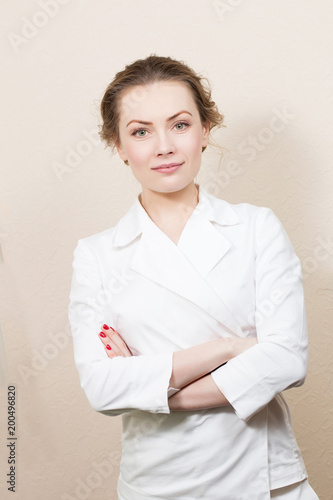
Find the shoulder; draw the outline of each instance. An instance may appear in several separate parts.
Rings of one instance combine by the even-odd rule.
[[[107,229],[89,236],[87,236],[78,240],[78,245],[82,246],[86,246],[92,249],[97,248],[102,245],[102,247],[105,243],[109,242],[112,243],[113,240],[116,232],[117,224],[112,227]]]
[[[244,202],[235,204],[229,203],[227,204],[236,212],[241,219],[245,219],[261,217],[270,213],[274,213],[271,209],[265,206],[259,206]]]
[[[127,231],[136,226],[137,218],[136,216],[137,212],[137,203],[135,202],[121,217],[116,224],[109,228],[89,236],[79,239],[77,243],[77,248],[82,249],[86,248],[89,251],[97,252],[104,251],[108,251],[116,245],[122,233]]]
[[[253,243],[255,247],[260,246],[265,243],[272,244],[280,241],[289,244],[289,239],[285,229],[279,218],[272,209],[266,206],[260,206],[253,204],[244,202],[238,203],[231,203],[210,194],[208,195],[210,203],[213,208],[213,220],[220,225],[220,230],[232,237],[239,238],[239,241],[247,242],[247,246]]]
[[[243,203],[234,204],[230,204],[231,207],[239,217],[240,221],[245,224],[250,224],[258,230],[264,226],[277,225],[282,226],[282,225],[278,217],[272,209],[268,207],[264,206],[259,206],[252,204],[243,202]]]
[[[214,212],[221,221],[225,220],[225,222],[237,222],[242,225],[246,225],[254,223],[258,223],[259,225],[267,219],[270,220],[279,220],[272,209],[265,206],[260,206],[244,202],[236,203],[232,203],[217,197],[210,194],[209,195],[210,202],[214,208]]]
[[[75,265],[85,265],[89,262],[92,263],[98,261],[112,248],[112,244],[115,234],[116,226],[115,226],[92,235],[79,239],[77,242],[73,252],[74,260]]]
[[[292,260],[295,256],[293,247],[287,231],[279,218],[271,208],[264,206],[258,206],[247,203],[241,203],[237,204],[230,204],[231,207],[239,217],[240,228],[243,228],[242,234],[247,238],[252,240],[257,254],[262,254],[266,252],[279,254],[281,259],[286,255]]]
[[[281,234],[287,236],[285,229],[279,218],[271,208],[264,206],[259,206],[247,203],[240,203],[238,204],[231,204],[232,208],[239,217],[240,223],[251,230],[257,238],[263,240],[267,238],[273,238],[274,235]]]
[[[229,230],[228,235],[247,252],[253,251],[256,257],[261,263],[274,262],[274,266],[285,266],[287,263],[295,269],[294,273],[298,276],[300,272],[300,262],[295,252],[290,238],[287,231],[279,218],[272,209],[265,206],[259,206],[248,203],[241,203],[233,204],[224,202],[237,216],[239,221]]]

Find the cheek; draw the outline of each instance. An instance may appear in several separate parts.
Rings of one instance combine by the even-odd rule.
[[[131,145],[127,147],[127,152],[128,156],[131,161],[132,164],[138,167],[146,163],[147,158],[148,148],[142,143],[138,144],[131,144]]]
[[[179,143],[179,147],[184,150],[186,150],[189,154],[194,153],[196,154],[201,151],[201,142],[202,138],[200,132],[201,131],[194,131],[192,132],[194,133],[185,135],[182,137],[180,137]]]

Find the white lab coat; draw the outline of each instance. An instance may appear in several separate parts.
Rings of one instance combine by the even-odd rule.
[[[92,407],[97,411],[112,416],[122,414],[122,460],[117,492],[120,500],[176,499],[181,500],[269,500],[271,490],[299,481],[308,476],[292,430],[289,410],[281,391],[304,383],[307,367],[307,333],[300,263],[284,229],[272,210],[243,203],[232,205],[210,194],[199,185],[199,202],[189,218],[177,245],[152,221],[141,205],[138,197],[127,212],[113,228],[79,241],[74,253],[74,269],[70,298],[69,315],[73,336],[75,361],[82,387]],[[193,411],[169,412],[168,397],[176,391],[169,387],[174,351],[226,336],[250,337],[257,335],[259,343],[212,372],[213,380],[230,402],[231,406]],[[113,326],[127,343],[134,356],[108,358],[98,335],[103,322]]]

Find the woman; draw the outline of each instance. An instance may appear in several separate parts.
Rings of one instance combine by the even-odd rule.
[[[125,67],[108,86],[101,104],[103,122],[101,136],[108,146],[115,148],[141,185],[142,190],[129,210],[113,228],[79,241],[74,253],[74,266],[69,312],[73,335],[75,360],[83,389],[93,409],[107,415],[122,415],[122,459],[117,491],[119,500],[176,499],[185,500],[266,500],[271,498],[311,500],[318,498],[308,483],[306,470],[292,431],[289,409],[280,391],[304,383],[307,366],[307,333],[300,263],[281,224],[271,210],[243,203],[232,205],[211,195],[194,181],[201,167],[201,156],[208,143],[211,129],[222,124],[223,119],[202,79],[183,62],[154,55]]]

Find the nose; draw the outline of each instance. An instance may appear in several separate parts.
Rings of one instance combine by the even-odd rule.
[[[169,155],[175,152],[175,146],[171,136],[166,132],[162,132],[157,135],[156,146],[156,152],[157,156],[164,156]]]

